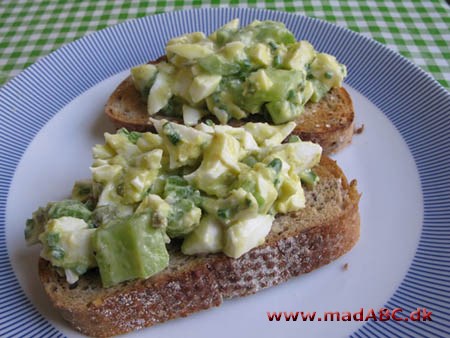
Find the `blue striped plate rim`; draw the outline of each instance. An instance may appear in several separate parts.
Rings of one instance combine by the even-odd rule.
[[[391,309],[401,306],[406,310],[415,310],[410,304],[429,304],[434,316],[432,322],[409,323],[369,321],[353,333],[351,337],[394,336],[446,336],[449,332],[450,307],[441,306],[442,298],[449,305],[450,285],[450,140],[450,94],[429,75],[407,60],[379,43],[344,28],[316,19],[290,13],[248,8],[209,8],[166,13],[128,21],[89,35],[57,50],[28,68],[0,89],[0,244],[0,265],[1,269],[0,298],[5,300],[1,307],[0,333],[5,337],[25,336],[48,337],[64,336],[42,317],[24,294],[14,274],[7,252],[5,229],[5,214],[7,195],[16,168],[27,147],[46,122],[77,96],[108,77],[162,55],[165,42],[168,38],[192,31],[210,32],[233,18],[239,17],[244,25],[255,19],[283,21],[300,38],[308,40],[319,50],[335,55],[352,70],[346,82],[374,103],[389,119],[405,140],[413,156],[419,172],[424,203],[424,214],[421,238],[410,267],[400,286],[384,306]],[[14,312],[6,310],[10,301],[14,303]],[[64,76],[69,70],[71,77]]]

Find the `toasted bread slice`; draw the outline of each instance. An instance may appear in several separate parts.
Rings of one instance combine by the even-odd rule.
[[[356,188],[356,181],[348,182],[342,171],[334,161],[324,156],[315,170],[321,179],[312,190],[306,190],[307,207],[299,211],[277,217],[267,238],[265,244],[253,249],[236,260],[221,254],[212,254],[204,256],[183,256],[175,244],[171,249],[171,257],[169,267],[148,279],[125,282],[110,288],[102,288],[98,272],[94,270],[81,277],[77,285],[71,287],[46,260],[41,259],[39,263],[39,275],[45,290],[54,305],[66,320],[70,322],[76,329],[89,336],[103,337],[120,334],[166,321],[178,317],[183,317],[198,311],[220,305],[224,299],[253,294],[259,290],[276,285],[298,275],[309,272],[332,261],[350,250],[359,239],[360,223],[358,204],[360,196]]]
[[[344,87],[333,89],[323,97],[321,101],[317,103],[308,103],[303,114],[296,121],[298,126],[292,133],[299,135],[302,140],[310,140],[321,145],[323,149],[324,154],[331,154],[336,152],[344,147],[351,142],[354,131],[354,112],[352,100]],[[117,87],[108,100],[105,107],[105,112],[118,128],[124,127],[130,130],[141,131],[153,130],[153,126],[149,120],[146,104],[137,89],[136,90],[130,75]],[[165,118],[176,122],[183,123],[181,119],[164,117]],[[230,121],[231,124],[236,126],[246,121]],[[163,118],[157,114],[153,118]],[[256,121],[252,119],[253,122],[263,122],[262,120]]]

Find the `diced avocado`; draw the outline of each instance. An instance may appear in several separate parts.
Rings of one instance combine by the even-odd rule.
[[[297,91],[299,86],[303,84],[305,76],[303,72],[294,70],[270,69],[266,69],[265,72],[268,77],[273,84],[266,90],[257,89],[254,83],[251,81],[249,76],[244,83],[244,88],[242,100],[242,107],[251,113],[257,113],[260,109],[261,105],[267,102],[271,103],[273,102],[286,100],[287,96],[290,91]]]
[[[248,48],[247,53],[251,61],[255,64],[259,66],[269,66],[272,62],[272,56],[271,51],[268,45],[262,43],[258,43]]]
[[[346,69],[339,64],[334,56],[328,54],[322,53],[318,53],[314,59],[311,64],[310,71],[313,77],[319,80],[324,84],[329,87],[340,87],[344,78],[346,74]]]
[[[227,60],[222,56],[217,54],[212,54],[198,60],[198,65],[205,71],[211,74],[222,75],[230,75],[238,73],[240,70],[239,64],[231,62]]]
[[[183,105],[182,109],[183,115],[183,121],[185,125],[189,126],[193,126],[199,123],[199,122],[204,114],[204,113],[199,109],[194,108],[188,105]]]
[[[215,253],[220,252],[223,247],[223,229],[221,223],[214,217],[206,214],[201,220],[197,228],[185,237],[181,247],[183,254],[188,255]]]
[[[162,72],[158,72],[155,79],[154,83],[150,89],[147,101],[147,111],[149,115],[153,115],[158,112],[168,104],[169,100],[172,96],[171,85],[171,80],[168,75]]]
[[[43,245],[41,256],[45,259],[51,262],[53,266],[60,267],[64,269],[71,270],[73,280],[74,274],[78,276],[84,274],[88,269],[97,266],[93,252],[92,239],[96,229],[90,229],[88,225],[84,220],[77,218],[64,216],[56,219],[52,219],[48,221],[45,227],[45,231],[39,235],[39,239]],[[69,281],[74,283],[74,280]]]
[[[193,102],[195,103],[199,102],[207,97],[213,93],[217,88],[220,82],[222,77],[219,75],[212,75],[202,74],[204,75],[199,75],[195,77],[189,89],[189,93],[191,97]]]
[[[283,44],[288,45],[294,43],[296,40],[293,34],[286,28],[284,24],[280,22],[268,21],[258,21],[256,20],[246,27],[241,28],[237,34],[235,35],[234,40],[238,40],[248,44],[257,41],[255,42],[267,43],[272,42],[276,44]]]
[[[263,244],[267,235],[270,231],[274,218],[272,215],[258,215],[256,217],[244,220],[238,221],[230,226],[225,231],[225,243],[223,251],[228,257],[238,258],[253,248]]]
[[[141,94],[142,96],[146,97],[156,77],[157,69],[154,64],[144,64],[131,68],[131,74],[133,82],[136,88]]]
[[[264,21],[256,26],[256,40],[267,43],[272,42],[279,44],[289,45],[295,42],[296,40],[293,34],[286,28],[284,24],[280,22],[268,21]]]
[[[152,122],[158,133],[162,138],[170,158],[170,169],[175,169],[184,166],[197,164],[203,153],[203,149],[208,146],[211,141],[212,136],[204,132],[182,125],[163,120],[151,119]]]
[[[309,42],[305,41],[300,41],[289,46],[284,58],[283,62],[283,66],[288,69],[305,70],[305,66],[310,63],[314,59],[315,55],[315,51],[313,47]]]
[[[296,105],[288,101],[285,100],[281,101],[273,101],[266,104],[265,106],[271,117],[273,122],[276,124],[280,124],[288,122],[293,120],[301,114],[303,110],[303,107],[299,105]]]
[[[139,278],[146,278],[162,270],[168,266],[169,260],[169,256],[165,244],[165,238],[164,233],[161,229],[153,227],[151,223],[151,218],[149,214],[139,214],[126,218],[119,219],[110,223],[106,227],[97,229],[93,240],[93,244],[98,264],[103,286],[108,287],[124,281]]]

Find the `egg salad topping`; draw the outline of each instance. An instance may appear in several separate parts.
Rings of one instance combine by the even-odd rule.
[[[303,40],[299,42],[283,23],[271,21],[255,21],[244,27],[239,28],[239,19],[234,19],[208,36],[200,32],[189,33],[169,40],[166,45],[166,60],[155,64],[144,64],[131,69],[132,78],[135,86],[146,102],[149,115],[159,114],[183,118],[184,125],[196,125],[205,115],[225,125],[231,119],[241,120],[255,114],[263,115],[266,121],[276,124],[281,124],[294,120],[303,112],[305,104],[310,101],[317,102],[333,87],[340,87],[347,73],[346,67],[337,61],[334,56],[316,51],[310,43]]]
[[[129,279],[149,277],[167,267],[169,263],[169,255],[166,246],[172,239],[179,238],[182,251],[185,255],[201,255],[221,252],[230,257],[237,258],[265,241],[277,213],[286,213],[298,210],[306,206],[302,183],[314,184],[318,178],[311,169],[320,161],[322,147],[310,142],[303,142],[297,137],[291,137],[283,144],[296,125],[292,122],[275,126],[263,123],[249,123],[237,128],[229,126],[200,123],[194,128],[155,118],[152,122],[157,132],[132,133],[123,128],[114,134],[105,133],[105,144],[93,146],[92,180],[75,182],[70,200],[49,203],[46,207],[38,209],[27,222],[25,237],[29,244],[40,242],[44,247],[40,255],[65,272],[68,281],[73,282],[90,268],[98,267],[104,287],[107,287]]]

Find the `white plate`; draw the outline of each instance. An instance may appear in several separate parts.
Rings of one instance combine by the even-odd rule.
[[[38,248],[27,248],[23,238],[24,222],[38,206],[67,196],[74,180],[88,176],[92,145],[101,141],[103,132],[114,130],[102,113],[105,101],[114,88],[127,74],[130,67],[154,58],[163,53],[164,42],[170,37],[190,31],[210,32],[232,18],[240,17],[245,25],[254,19],[271,19],[285,22],[297,37],[311,41],[317,49],[336,55],[350,69],[346,85],[354,101],[358,125],[365,124],[364,133],[354,137],[354,143],[335,157],[349,178],[356,178],[361,193],[361,239],[352,251],[326,267],[246,298],[227,301],[220,307],[134,333],[129,336],[179,337],[183,336],[208,337],[249,336],[270,337],[280,335],[284,337],[305,336],[314,337],[418,335],[429,336],[444,336],[448,334],[450,233],[449,199],[450,189],[449,167],[450,95],[427,75],[406,60],[377,43],[349,31],[321,21],[286,13],[248,9],[208,9],[170,13],[127,22],[93,34],[66,46],[38,62],[0,89],[0,159],[2,164],[0,175],[0,268],[1,336],[78,336],[50,305],[43,292],[37,277]],[[317,317],[325,311],[354,311],[378,309],[402,307],[404,314],[423,306],[433,312],[431,322],[338,322],[268,321],[266,311],[317,311]],[[342,268],[348,262],[348,271]]]

